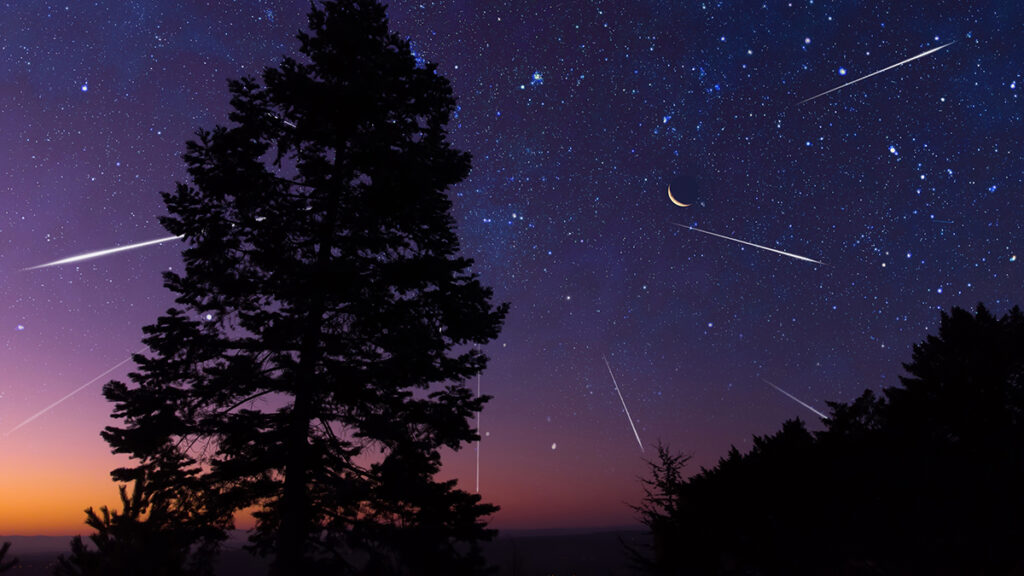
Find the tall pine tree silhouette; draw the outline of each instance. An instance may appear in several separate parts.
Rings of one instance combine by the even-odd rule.
[[[113,381],[103,389],[123,425],[108,427],[102,434],[115,451],[135,458],[132,466],[113,471],[116,481],[146,480],[153,493],[217,526],[237,510],[257,507],[253,548],[273,556],[272,574],[338,573],[353,569],[354,557],[392,573],[473,574],[483,566],[476,543],[491,536],[482,518],[498,509],[446,482],[436,481],[442,447],[456,449],[478,438],[469,421],[488,398],[476,398],[464,382],[484,369],[486,357],[473,346],[496,338],[508,306],[491,304],[492,292],[470,272],[471,260],[460,256],[447,189],[467,176],[471,158],[447,143],[446,127],[456,104],[449,83],[432,64],[418,64],[405,40],[389,31],[384,7],[374,1],[355,0],[312,7],[309,33],[300,33],[301,54],[254,78],[231,81],[231,125],[199,131],[184,155],[191,181],[163,195],[169,214],[160,223],[185,240],[184,273],[165,272],[165,286],[175,293],[177,305],[144,330],[151,354],[138,356],[132,386]]]

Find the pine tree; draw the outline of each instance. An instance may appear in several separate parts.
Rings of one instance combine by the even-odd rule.
[[[302,58],[287,58],[261,76],[231,81],[231,125],[199,131],[185,153],[190,181],[163,195],[169,214],[160,221],[169,232],[185,237],[184,273],[165,272],[165,286],[176,294],[176,305],[143,331],[151,354],[138,356],[132,386],[113,381],[103,389],[123,427],[109,427],[102,433],[115,452],[132,455],[135,465],[112,472],[119,482],[146,476],[155,492],[180,509],[186,505],[212,527],[223,527],[235,511],[257,507],[253,548],[274,557],[272,574],[306,574],[354,571],[357,557],[396,573],[475,573],[483,566],[477,543],[492,536],[482,518],[498,509],[446,482],[435,481],[442,446],[455,450],[479,437],[469,422],[488,398],[476,398],[464,382],[484,369],[486,358],[474,345],[495,339],[508,307],[491,305],[492,292],[470,272],[471,260],[460,256],[447,189],[468,175],[470,156],[449,145],[445,128],[456,105],[450,86],[432,64],[418,64],[405,40],[389,31],[384,7],[370,0],[353,0],[312,7],[309,32],[299,34]]]
[[[143,478],[135,482],[132,494],[128,495],[125,484],[119,487],[122,508],[120,512],[102,506],[98,514],[92,507],[86,509],[86,524],[96,530],[89,538],[92,544],[88,547],[80,535],[72,539],[70,557],[60,556],[54,571],[55,576],[208,576],[213,574],[212,563],[215,546],[192,546],[198,541],[217,543],[220,531],[191,522],[189,518],[169,506],[169,502],[151,490]]]
[[[659,461],[651,464],[650,479],[644,479],[646,497],[636,509],[654,537],[672,555],[657,556],[644,567],[653,574],[754,574],[798,576],[804,574],[1024,574],[1019,548],[1024,534],[1019,518],[1024,517],[1024,373],[1024,313],[1017,306],[999,318],[979,304],[975,313],[957,307],[941,315],[937,333],[916,344],[899,386],[883,388],[882,396],[868,390],[850,403],[830,402],[831,415],[813,435],[798,421],[787,421],[775,435],[754,438],[752,450],[742,455],[735,447],[715,466],[680,481],[679,460],[659,450]]]
[[[7,561],[3,560],[10,548],[11,544],[10,542],[4,542],[0,547],[0,573],[9,571],[18,565],[18,561],[17,558]]]
[[[623,544],[634,568],[641,573],[669,574],[678,567],[683,565],[684,560],[679,553],[682,549],[678,544],[680,529],[675,525],[678,521],[677,514],[680,508],[680,498],[685,487],[683,473],[683,469],[692,456],[672,452],[669,447],[659,442],[656,446],[657,455],[656,460],[647,461],[650,478],[640,478],[643,487],[644,497],[640,505],[631,506],[638,514],[640,522],[650,530],[653,540],[649,547],[650,555],[634,547]]]

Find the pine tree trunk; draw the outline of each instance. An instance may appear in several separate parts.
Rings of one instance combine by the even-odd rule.
[[[306,553],[306,536],[309,530],[310,514],[307,490],[308,450],[308,437],[311,418],[310,411],[310,395],[308,390],[301,388],[296,390],[293,414],[287,442],[287,457],[285,465],[285,477],[281,502],[281,522],[278,535],[277,554],[269,573],[274,576],[282,576],[305,573]],[[309,382],[308,378],[299,382]]]
[[[309,454],[309,430],[313,415],[316,369],[321,357],[320,343],[325,305],[326,271],[332,255],[332,239],[336,217],[336,204],[330,202],[319,232],[320,240],[310,286],[311,305],[301,348],[291,424],[286,442],[285,476],[281,504],[281,522],[278,535],[277,554],[270,571],[271,576],[287,576],[307,573],[308,536],[314,520],[310,509],[308,488]]]

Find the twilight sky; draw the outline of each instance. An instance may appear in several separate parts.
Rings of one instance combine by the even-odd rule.
[[[461,107],[450,128],[453,142],[474,155],[472,175],[452,191],[464,251],[476,259],[476,269],[512,309],[480,385],[495,397],[482,415],[481,494],[503,507],[492,521],[500,529],[632,524],[646,458],[657,440],[694,455],[693,466],[712,466],[732,443],[745,450],[752,434],[772,433],[785,418],[815,416],[764,382],[770,381],[820,410],[826,400],[851,400],[864,389],[895,384],[912,346],[936,327],[940,310],[984,302],[998,315],[1022,302],[1022,126],[1024,6],[1014,2],[709,2],[665,0],[530,2],[393,0],[391,25],[452,81]],[[82,508],[118,502],[107,472],[119,463],[99,436],[111,410],[99,391],[108,378],[125,378],[129,362],[11,434],[6,433],[140,349],[141,329],[173,303],[159,272],[181,266],[175,241],[63,267],[22,270],[66,256],[168,236],[156,219],[165,212],[159,195],[186,175],[179,155],[195,129],[227,122],[227,79],[257,72],[298,48],[294,33],[305,26],[306,0],[211,2],[153,0],[50,3],[16,0],[0,6],[0,534],[63,534],[84,531]],[[472,447],[446,457],[446,473],[473,491],[475,454]],[[695,187],[675,193],[695,197],[696,205],[682,209],[670,203],[666,187],[681,174]],[[950,42],[941,50],[808,102],[800,101]],[[824,262],[822,266],[672,225],[678,223]],[[647,452],[642,454],[602,357],[606,355]]]

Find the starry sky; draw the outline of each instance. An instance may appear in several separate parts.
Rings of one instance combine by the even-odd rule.
[[[820,427],[812,413],[766,384],[767,380],[822,411],[829,400],[850,401],[866,388],[895,385],[912,347],[937,326],[940,311],[985,302],[996,314],[1022,302],[1022,115],[1024,7],[1012,2],[710,2],[666,0],[530,2],[449,0],[410,2],[394,0],[389,9],[392,27],[452,82],[460,103],[450,139],[474,156],[472,175],[451,191],[463,250],[511,311],[479,386],[494,398],[481,417],[480,492],[502,508],[491,524],[499,528],[591,527],[634,524],[642,476],[657,440],[692,455],[694,471],[796,416]],[[65,266],[23,270],[65,256],[164,237],[160,193],[186,177],[180,155],[196,128],[227,122],[227,79],[255,73],[296,51],[309,2],[280,0],[220,2],[149,0],[56,3],[20,0],[0,4],[0,471],[0,534],[65,534],[84,531],[82,508],[118,502],[107,472],[121,463],[98,435],[111,420],[100,386],[132,368],[121,362],[140,348],[141,330],[173,303],[159,272],[181,268],[179,243],[171,242]],[[476,452],[470,447],[446,457],[445,475],[474,491]],[[800,101],[950,42],[941,50],[808,102]],[[824,262],[819,265],[678,227],[682,224]],[[681,175],[692,186],[675,192],[696,201],[684,209],[669,202],[667,185]],[[18,425],[116,365],[115,370],[17,430]],[[607,367],[611,367],[636,429],[635,436]]]

